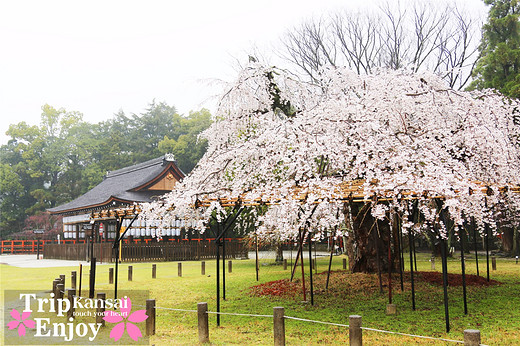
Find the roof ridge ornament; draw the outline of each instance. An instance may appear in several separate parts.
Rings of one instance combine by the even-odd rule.
[[[173,153],[166,153],[163,160],[169,162],[173,162],[175,161],[175,157]]]

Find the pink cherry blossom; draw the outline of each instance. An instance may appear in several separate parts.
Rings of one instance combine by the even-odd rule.
[[[440,77],[431,73],[414,73],[410,70],[379,70],[367,75],[360,75],[345,68],[330,67],[322,71],[319,83],[305,82],[286,71],[257,64],[252,64],[245,68],[222,98],[213,123],[200,137],[208,139],[208,151],[190,174],[160,201],[141,205],[141,219],[159,220],[157,237],[161,237],[161,229],[180,217],[195,220],[198,229],[203,231],[212,214],[221,219],[227,213],[219,201],[233,199],[269,204],[267,210],[258,216],[256,234],[260,237],[280,239],[294,239],[305,222],[318,238],[333,230],[338,237],[349,231],[349,210],[341,187],[359,181],[359,187],[354,200],[373,204],[372,215],[380,220],[393,210],[405,212],[410,195],[416,201],[424,223],[439,224],[440,237],[446,237],[446,228],[439,219],[438,207],[430,197],[443,196],[442,207],[459,226],[464,219],[473,217],[481,230],[484,223],[495,226],[493,210],[499,204],[508,206],[509,210],[520,213],[519,194],[497,189],[520,185],[520,150],[519,101],[506,99],[492,90],[467,92],[450,89]],[[372,196],[385,200],[385,206],[378,207]],[[210,201],[202,207],[193,208],[200,201]],[[491,186],[492,193],[486,194],[486,186]]]
[[[11,330],[17,328],[18,328],[18,335],[21,336],[25,336],[26,334],[26,327],[29,328],[35,328],[35,321],[27,319],[31,316],[31,311],[23,311],[21,317],[19,312],[15,309],[14,309],[10,312],[11,316],[14,320],[8,323],[8,329]]]
[[[110,337],[117,341],[123,336],[126,327],[128,334],[133,340],[137,341],[139,337],[142,337],[142,334],[139,328],[133,323],[137,323],[145,321],[148,317],[146,314],[146,310],[138,310],[131,313],[131,306],[132,306],[130,298],[125,297],[123,300],[124,301],[123,305],[120,309],[120,313],[111,310],[105,311],[105,315],[103,318],[106,322],[111,323],[117,323],[112,329],[110,333]],[[126,318],[127,322],[124,322]]]

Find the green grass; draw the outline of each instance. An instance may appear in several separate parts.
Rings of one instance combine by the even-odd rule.
[[[397,306],[398,312],[397,316],[386,316],[385,311],[388,302],[387,275],[383,275],[384,293],[380,293],[376,274],[345,274],[342,270],[342,255],[333,259],[333,273],[328,291],[324,289],[325,274],[314,276],[316,293],[314,306],[302,301],[301,288],[292,296],[251,296],[249,287],[260,283],[289,278],[289,270],[284,271],[282,266],[264,265],[260,266],[260,281],[255,280],[255,260],[233,260],[233,273],[226,273],[226,301],[221,300],[221,312],[272,315],[274,306],[283,306],[287,316],[344,324],[348,324],[348,315],[358,314],[363,317],[363,326],[373,328],[448,339],[463,340],[463,329],[481,329],[483,343],[491,345],[520,345],[520,265],[511,260],[497,259],[497,270],[491,272],[491,278],[500,281],[501,285],[468,287],[468,315],[463,314],[462,287],[449,287],[450,333],[445,333],[445,325],[442,286],[416,281],[416,310],[412,312],[409,274],[405,278],[405,290],[401,292],[398,274],[393,276],[393,301]],[[183,262],[183,277],[177,277],[177,263],[157,263],[157,279],[151,279],[151,263],[120,264],[119,289],[129,292],[133,301],[135,292],[147,290],[150,298],[155,298],[157,307],[196,310],[197,302],[207,302],[210,311],[216,311],[215,260],[207,260],[206,265],[206,276],[200,275],[200,261]],[[210,315],[210,339],[213,344],[272,344],[272,318],[221,315],[221,326],[217,328],[215,315]],[[160,345],[181,344],[196,344],[198,340],[196,314],[157,308],[156,335],[150,338],[150,344]],[[48,291],[52,286],[52,280],[60,274],[67,274],[66,283],[70,287],[70,272],[73,268],[24,269],[0,265],[2,290],[30,289],[37,291]],[[348,328],[291,320],[286,320],[286,344],[348,344]],[[366,345],[396,344],[401,345],[422,344],[443,345],[447,343],[364,330],[363,339]],[[96,290],[105,293],[112,298],[114,285],[108,285],[108,265],[98,265]],[[418,270],[430,271],[429,255],[418,253]],[[449,273],[460,273],[460,261],[453,259],[448,262]],[[320,258],[318,262],[318,272],[326,271],[328,258]],[[474,260],[468,259],[467,274],[476,274]],[[127,282],[127,265],[133,265],[133,282]],[[84,273],[82,285],[84,296],[88,288],[88,277]],[[480,260],[480,276],[486,275],[485,260]],[[105,328],[99,340],[108,340],[109,328]],[[437,269],[440,270],[440,259],[437,259]],[[301,278],[300,268],[295,277]],[[145,299],[141,296],[134,299]]]

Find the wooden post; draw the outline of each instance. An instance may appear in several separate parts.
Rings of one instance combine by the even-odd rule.
[[[343,266],[343,270],[346,270],[347,268],[347,259],[345,258],[343,258],[342,262]]]
[[[109,268],[109,284],[113,284],[114,282],[114,268]]]
[[[287,270],[287,259],[284,259],[283,262],[283,270]]]
[[[232,273],[232,262],[230,259],[228,262],[228,273]]]
[[[205,261],[202,261],[201,264],[201,275],[205,275],[205,266],[206,268],[205,264],[206,265]]]
[[[481,344],[481,340],[480,331],[478,330],[466,329],[468,330],[464,330],[464,345],[473,346],[478,346]]]
[[[74,291],[76,288],[77,279],[76,275],[77,275],[76,271],[71,271],[71,287]]]
[[[155,324],[156,318],[155,299],[147,299],[146,302],[146,314],[148,317],[146,320],[146,335],[155,335]]]
[[[350,315],[349,318],[349,341],[350,341],[349,345],[352,346],[362,346],[362,317],[358,315]]]
[[[104,293],[97,293],[98,307],[97,305],[96,314],[96,323],[101,324],[104,328],[105,324],[105,320],[102,318],[104,317],[105,305],[106,294]],[[101,300],[102,304],[99,304]]]
[[[133,266],[128,266],[128,281],[133,281]]]
[[[182,264],[180,261],[178,264],[178,277],[182,277]]]
[[[54,297],[57,298],[56,289],[58,282],[59,284],[59,279],[55,279],[53,280],[52,289],[52,293],[54,293]]]
[[[64,303],[60,300],[64,298],[64,285],[59,282],[58,283],[56,287],[57,293],[57,294],[55,302],[56,304],[56,312],[59,312],[62,308],[62,306],[58,307],[61,303],[62,304]]]
[[[492,270],[495,271],[497,270],[496,259],[496,258],[494,255],[492,258]]]
[[[64,287],[66,286],[65,283],[65,274],[61,274],[59,275],[60,281],[60,283],[64,285]]]
[[[274,345],[277,346],[284,346],[285,344],[285,335],[284,312],[284,307],[274,307],[273,310],[273,323],[274,341]]]
[[[206,302],[202,302],[197,304],[198,325],[198,329],[199,343],[209,343],[209,327],[207,310],[208,310]]]
[[[155,279],[156,277],[157,269],[156,264],[152,264],[152,278]]]
[[[70,308],[69,309],[67,312],[67,319],[73,318],[74,320],[74,303],[75,289],[67,289],[67,300],[68,298]]]
[[[53,308],[54,306],[54,311],[57,311],[57,299],[59,298],[58,293],[57,285],[61,282],[60,281],[59,279],[55,279],[54,281],[53,279],[53,285],[52,292],[54,296],[54,301]]]

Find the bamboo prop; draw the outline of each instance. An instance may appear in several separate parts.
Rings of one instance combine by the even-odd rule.
[[[447,262],[446,245],[445,240],[441,238],[440,242],[441,248],[442,263],[443,279],[444,304],[445,312],[445,316],[446,332],[449,333],[450,329],[449,316],[448,297],[448,293],[447,289],[448,283]]]
[[[388,251],[388,294],[389,304],[392,304],[392,276],[391,278],[392,272],[392,254],[391,250],[392,230],[390,226],[389,228]]]
[[[396,239],[398,243],[397,249],[398,247],[399,265],[399,270],[400,278],[401,292],[405,291],[404,290],[403,270],[404,262],[403,252],[402,245],[402,218],[401,218],[396,214],[395,220],[397,227],[397,235]]]
[[[294,265],[291,272],[291,277],[290,281],[292,281],[293,280],[295,271],[298,264],[298,260],[300,256],[301,258],[303,262],[303,255],[299,256],[301,255],[300,254],[303,250],[303,239],[305,239],[306,232],[309,225],[309,219],[311,218],[315,211],[318,205],[316,203],[313,208],[305,223],[305,225],[303,229],[300,228],[298,236],[301,241],[299,245]],[[303,210],[300,206],[299,214],[300,212],[299,216]],[[311,257],[308,259],[311,260]]]
[[[217,326],[220,326],[220,265],[220,246],[224,246],[222,240],[226,233],[232,226],[244,209],[239,203],[234,206],[233,212],[228,215],[224,222],[217,222],[217,231],[218,235],[215,239],[216,249],[216,283],[217,317]],[[224,262],[223,263],[223,272],[225,278],[225,252],[223,251]],[[225,292],[225,286],[223,286],[223,292]],[[213,218],[216,220],[216,217]],[[225,285],[225,282],[222,283]]]
[[[376,260],[378,272],[378,275],[380,290],[381,295],[383,292],[382,278],[381,269],[380,255],[379,244],[379,237],[380,239],[378,223],[376,218],[374,222],[376,226],[376,233],[374,234],[376,250]]]
[[[446,332],[449,333],[450,329],[449,317],[448,294],[447,288],[448,286],[448,279],[447,256],[447,252],[446,243],[444,239],[440,234],[438,227],[438,222],[437,219],[434,223],[434,231],[437,236],[440,240],[441,251],[442,263],[443,287],[444,302],[445,316]],[[443,221],[444,225],[448,225],[445,213],[443,213],[442,205],[440,200],[437,200],[438,215],[439,219]]]
[[[131,221],[122,234],[121,235],[121,230],[123,222],[122,221],[124,217],[123,215],[119,216],[116,220],[116,236],[112,248],[116,250],[115,271],[114,294],[114,300],[118,299],[117,298],[118,282],[118,268],[120,260],[120,256],[121,242],[124,236],[128,231],[131,227],[133,223],[137,218],[139,214],[135,214]]]
[[[309,267],[310,275],[309,279],[310,283],[310,291],[311,301],[311,305],[314,305],[314,301],[313,284],[313,277],[312,258],[312,241],[311,234],[309,231],[308,236],[308,243],[309,251],[308,249],[309,255]]]
[[[256,258],[255,262],[256,276],[256,281],[259,281],[259,253],[258,238],[258,234],[255,233],[255,248]]]
[[[333,235],[332,240],[331,253],[330,253],[328,269],[326,284],[326,290],[328,290],[329,282],[330,277],[331,269],[332,262],[334,249],[335,243],[335,238]]]
[[[410,272],[411,283],[412,305],[412,310],[414,311],[416,310],[415,293],[414,270],[413,263],[413,258],[412,249],[414,241],[414,234],[413,229],[410,229],[408,233],[409,247]],[[414,218],[414,215],[418,212],[417,207],[417,203],[414,203],[413,208],[410,212],[409,205],[408,206],[408,220],[412,222],[413,222]]]
[[[300,256],[300,254],[302,250],[302,242],[301,244],[302,232],[306,232],[306,228],[300,229],[302,228],[300,228],[298,236],[298,248],[294,264],[291,271],[291,276],[290,281],[292,281],[293,280]]]
[[[226,256],[225,242],[225,238],[224,236],[221,240],[222,248],[222,296],[223,300],[226,300],[226,268],[225,264]]]
[[[466,234],[465,231],[464,226],[459,226],[459,234],[461,242],[461,270],[462,274],[463,294],[464,314],[466,315],[468,314],[467,301],[466,278],[465,271],[464,245],[464,239]]]
[[[301,248],[300,255],[301,270],[302,276],[302,284],[303,296],[303,300],[306,301],[305,279],[304,269],[303,250],[303,243],[304,239],[303,234],[300,239],[300,250]],[[311,271],[312,273],[312,268]]]
[[[478,253],[477,248],[478,244],[477,243],[477,231],[474,217],[471,217],[471,223],[473,231],[474,241],[474,248],[475,254],[476,268],[477,276],[479,276],[479,270]]]

